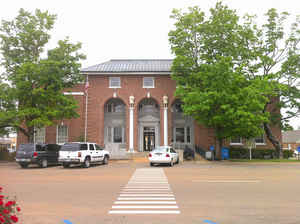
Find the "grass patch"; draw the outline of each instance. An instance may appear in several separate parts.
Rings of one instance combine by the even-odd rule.
[[[294,159],[296,158],[291,158],[293,159],[251,159],[253,160],[245,159],[229,159],[229,161],[234,162],[251,162],[249,163],[256,162],[268,162],[266,163],[272,162],[270,163],[275,162],[283,162],[283,163],[287,162],[291,162],[295,163],[299,162],[300,164],[300,160]]]

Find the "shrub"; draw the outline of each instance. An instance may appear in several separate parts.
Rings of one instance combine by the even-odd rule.
[[[7,224],[17,223],[19,221],[19,217],[18,219],[17,215],[21,210],[15,200],[10,200],[2,194],[2,189],[0,186],[0,223]]]
[[[283,156],[285,159],[289,159],[287,158],[293,157],[293,152],[294,154],[293,150],[283,150]]]
[[[245,148],[235,148],[231,147],[233,148],[229,148],[229,158],[231,159],[235,159],[248,158],[249,156],[249,150]]]
[[[271,159],[278,158],[277,153],[274,149],[252,149],[252,158],[255,159]],[[249,153],[249,149],[243,148],[233,148],[233,147],[229,149],[229,158],[232,159],[244,159],[248,158],[248,160],[250,155]],[[291,150],[283,150],[283,156],[286,160],[287,159],[293,156],[293,151]]]

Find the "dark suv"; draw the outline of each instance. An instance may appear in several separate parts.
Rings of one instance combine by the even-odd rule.
[[[58,164],[58,158],[59,154],[60,146],[56,144],[20,144],[16,154],[16,162],[18,162],[22,168],[26,168],[29,164],[36,164],[43,168],[45,168],[50,164]]]

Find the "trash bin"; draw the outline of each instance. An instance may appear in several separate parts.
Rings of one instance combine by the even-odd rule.
[[[208,160],[212,160],[212,152],[210,151],[206,151],[205,154],[205,158]]]
[[[229,149],[224,147],[221,149],[221,156],[222,160],[225,160],[229,159]]]

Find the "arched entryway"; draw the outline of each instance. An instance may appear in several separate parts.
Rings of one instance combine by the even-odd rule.
[[[109,100],[108,100],[104,106],[104,140],[105,146],[110,146],[107,148],[113,148],[118,149],[124,145],[125,145],[126,139],[126,106],[122,100],[118,98],[113,98]]]
[[[186,146],[193,148],[194,146],[194,121],[192,117],[190,116],[185,116],[182,109],[182,102],[178,99],[173,102],[171,109],[172,115],[172,127],[173,131],[172,136],[172,145],[176,148],[183,148]]]
[[[155,99],[151,98],[146,98],[142,100],[141,100],[139,104],[138,105],[138,122],[139,144],[139,151],[151,151],[155,146],[159,146],[160,140],[160,109],[159,105]]]

